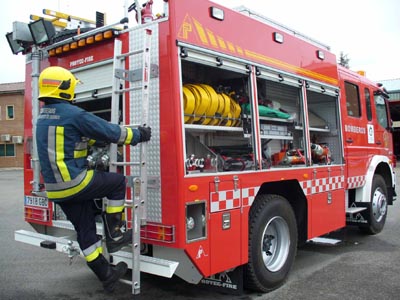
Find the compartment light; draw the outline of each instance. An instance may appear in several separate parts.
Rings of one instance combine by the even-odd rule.
[[[225,20],[224,19],[224,11],[222,9],[215,7],[210,7],[210,16],[215,19],[221,21]]]
[[[324,60],[325,59],[325,55],[323,51],[321,50],[317,50],[317,58],[321,60]]]
[[[283,34],[282,34],[278,32],[274,32],[273,34],[273,38],[275,42],[282,44],[284,42],[284,38]]]

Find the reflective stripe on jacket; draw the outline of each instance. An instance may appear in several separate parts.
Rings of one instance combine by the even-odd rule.
[[[36,125],[36,138],[42,175],[45,183],[47,194],[50,200],[61,200],[73,196],[88,186],[92,179],[94,174],[93,170],[87,170],[87,154],[88,144],[92,144],[95,142],[126,144],[136,145],[140,139],[140,134],[138,130],[119,126],[108,122],[66,101],[52,99],[51,104],[47,104],[42,107]]]

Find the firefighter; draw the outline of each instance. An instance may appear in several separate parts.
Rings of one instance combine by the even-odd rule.
[[[126,183],[124,175],[117,173],[88,170],[87,165],[88,145],[100,143],[115,143],[129,145],[136,145],[137,143],[149,141],[151,137],[151,128],[147,126],[142,126],[137,129],[125,127],[110,123],[72,104],[74,97],[75,87],[79,80],[69,71],[61,67],[53,66],[43,70],[39,77],[39,100],[44,103],[40,111],[36,126],[36,139],[41,169],[48,198],[59,205],[73,225],[77,233],[77,240],[89,267],[97,276],[102,283],[105,290],[109,292],[113,292],[116,282],[127,272],[127,266],[123,261],[113,267],[102,254],[101,240],[96,233],[96,223],[95,219],[97,212],[93,199],[103,198],[106,203],[106,209],[103,218],[105,230],[107,251],[113,253],[132,242],[132,230],[122,231]]]

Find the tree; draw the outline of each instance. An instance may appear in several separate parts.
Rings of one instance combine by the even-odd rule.
[[[344,54],[341,50],[340,55],[340,57],[338,63],[340,65],[348,69],[350,68],[349,63],[350,59],[349,59],[347,54]]]

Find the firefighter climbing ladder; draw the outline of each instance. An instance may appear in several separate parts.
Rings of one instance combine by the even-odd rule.
[[[149,98],[150,64],[151,29],[143,29],[143,48],[126,53],[122,53],[122,41],[115,39],[114,54],[113,85],[112,91],[111,110],[111,122],[119,125],[120,97],[121,94],[137,92],[141,94],[141,119],[139,124],[123,124],[123,126],[130,127],[136,127],[144,124],[148,124]],[[110,145],[110,160],[111,162],[110,171],[115,172],[118,166],[139,166],[139,174],[134,176],[128,176],[128,186],[133,188],[132,202],[128,201],[128,207],[132,208],[132,227],[133,233],[132,256],[132,294],[140,294],[140,226],[145,224],[147,213],[146,209],[147,191],[147,166],[146,162],[147,154],[147,143],[140,143],[140,159],[138,162],[130,161],[117,162],[117,144]],[[126,70],[125,65],[126,59],[136,55],[142,55],[142,67],[140,71],[136,70]],[[121,88],[122,82],[128,82],[129,86],[125,88]],[[133,85],[134,81],[137,84]]]

